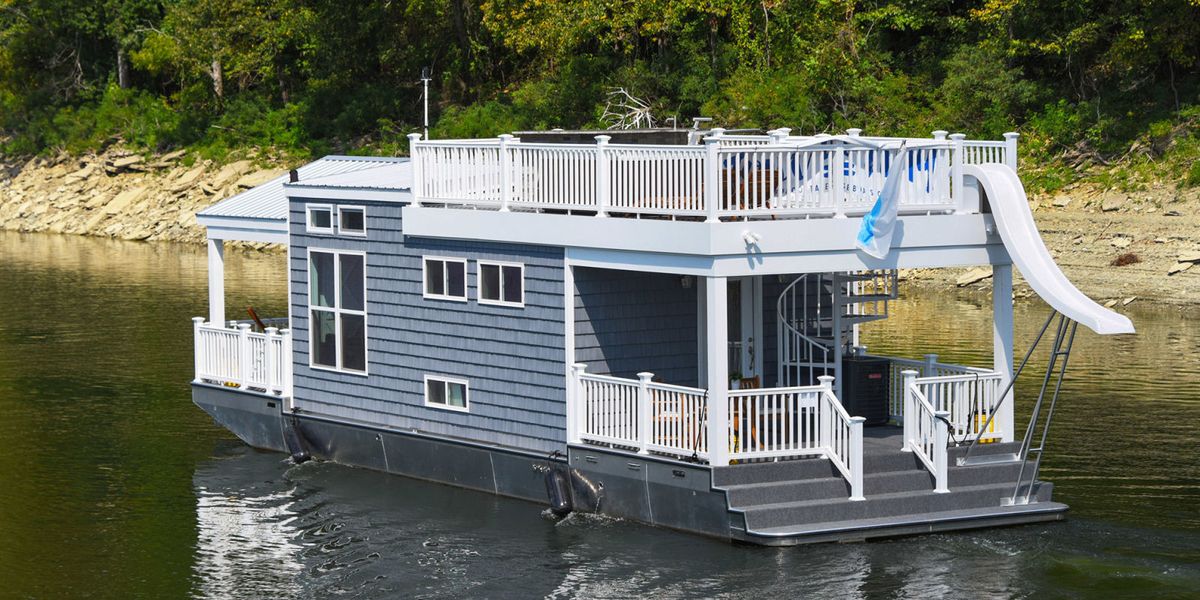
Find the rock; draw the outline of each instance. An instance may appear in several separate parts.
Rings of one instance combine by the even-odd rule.
[[[1114,237],[1110,242],[1111,245],[1119,249],[1123,249],[1129,247],[1133,241],[1129,238],[1125,237]]]
[[[1170,217],[1179,217],[1183,215],[1178,211],[1174,210],[1170,210],[1163,213],[1163,216]]]
[[[1159,237],[1152,241],[1156,244],[1163,244],[1169,241],[1165,238]]]
[[[175,193],[181,192],[192,188],[203,174],[205,170],[205,166],[198,166],[178,177],[170,187],[168,191]]]
[[[159,159],[159,161],[164,162],[170,162],[175,161],[183,157],[186,153],[186,149],[181,149],[162,155]]]
[[[1117,211],[1124,207],[1125,205],[1126,198],[1120,196],[1112,195],[1113,196],[1106,195],[1101,204],[1101,210],[1104,212],[1112,212]]]
[[[253,168],[253,164],[247,160],[241,160],[224,166],[210,182],[211,187],[218,189],[223,187],[230,182],[239,178]]]
[[[1065,208],[1070,204],[1073,199],[1072,197],[1064,195],[1060,195],[1052,201],[1053,206],[1061,208]]]
[[[1072,241],[1072,243],[1077,245],[1083,243],[1085,237],[1081,236],[1076,236]]]
[[[1194,263],[1200,262],[1200,251],[1188,251],[1180,254],[1177,259],[1179,262]]]
[[[1102,305],[1106,308],[1111,308],[1115,307],[1118,301],[1114,299],[1106,302]]]
[[[69,181],[75,181],[86,180],[94,175],[95,169],[95,163],[90,163],[82,168],[67,175],[66,179]]]
[[[1131,296],[1126,298],[1121,302],[1122,306],[1126,306],[1135,301],[1137,297],[1135,296]]]
[[[240,188],[247,189],[253,188],[268,182],[286,173],[288,171],[276,169],[267,169],[248,174],[238,179],[235,185]]]
[[[1193,267],[1195,263],[1191,262],[1178,262],[1169,268],[1167,272],[1168,276],[1174,275],[1188,270]]]
[[[145,186],[137,186],[125,190],[108,203],[104,210],[105,213],[111,215],[117,214],[125,210],[128,206],[142,198],[149,189]]]
[[[990,269],[982,268],[975,268],[957,278],[956,283],[957,287],[964,287],[989,278],[993,275]]]
[[[109,161],[108,166],[114,171],[119,172],[129,170],[144,163],[144,158],[139,155],[132,155]]]

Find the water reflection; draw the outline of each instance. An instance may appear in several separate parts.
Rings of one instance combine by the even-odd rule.
[[[192,343],[188,317],[206,313],[203,248],[0,232],[0,440],[0,596],[62,598],[101,595],[116,597],[362,598],[521,597],[954,597],[1193,597],[1200,586],[1200,485],[1196,433],[1200,417],[1200,331],[1194,311],[1131,306],[1140,335],[1116,340],[1081,334],[1050,443],[1045,472],[1057,484],[1055,496],[1073,506],[1067,522],[877,542],[776,549],[738,546],[606,518],[574,517],[556,525],[536,505],[330,464],[291,465],[282,454],[253,451],[216,426],[188,401]],[[897,302],[891,321],[863,327],[864,340],[876,351],[912,356],[933,350],[953,361],[990,364],[990,301],[939,293]],[[283,257],[228,253],[229,310],[250,303],[274,315],[286,306]],[[1046,317],[1044,305],[1023,302],[1017,309],[1019,353]],[[1032,397],[1031,377],[1017,389],[1023,403]]]

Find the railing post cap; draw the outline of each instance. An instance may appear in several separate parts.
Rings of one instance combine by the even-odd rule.
[[[198,317],[194,317],[191,319],[193,323],[198,324],[203,324],[204,320],[204,317],[202,317],[196,316]]]
[[[918,371],[911,369],[906,369],[901,371],[901,375],[907,377],[915,377],[920,374]]]
[[[503,142],[507,142],[510,141],[514,139],[514,136],[511,134],[506,134],[501,134],[497,137]]]
[[[600,144],[607,144],[612,138],[612,136],[602,134],[594,136],[594,139]]]
[[[775,130],[785,136],[788,136],[792,130],[791,128],[787,127],[780,127]]]
[[[934,415],[940,419],[948,419],[951,414],[949,411],[935,410]]]
[[[934,353],[927,353],[923,355],[927,360],[931,360],[936,361],[937,357],[938,359],[938,354]]]
[[[264,331],[267,335],[272,336],[277,335],[278,333],[278,328],[271,326],[273,327],[266,327]]]
[[[828,375],[824,375],[817,377],[822,386],[831,387],[835,377]]]
[[[577,371],[585,371],[587,367],[588,366],[584,363],[574,363],[572,366],[573,369]]]
[[[654,376],[654,374],[650,372],[637,372],[637,377],[641,380],[645,382],[649,382]]]
[[[958,141],[964,140],[966,138],[966,134],[962,133],[954,133],[949,135],[950,139]]]
[[[849,128],[845,130],[847,134],[852,137],[859,137],[864,129],[861,128]]]
[[[936,130],[932,132],[932,136],[936,139],[943,139],[947,136],[949,132],[945,130]]]
[[[718,137],[723,136],[725,132],[725,128],[716,127],[711,129],[710,128],[711,136]]]
[[[1007,132],[1003,134],[1003,136],[1006,140],[1017,139],[1020,135],[1020,134],[1016,132]]]
[[[290,335],[292,331],[288,328],[284,328],[278,330],[279,335],[284,336]]]
[[[853,416],[849,418],[852,425],[859,425],[864,424],[867,418],[860,416]]]
[[[250,325],[249,323],[237,323],[237,329],[244,331],[249,330],[251,326]]]
[[[406,136],[411,142],[420,141],[422,134],[420,133],[411,133]]]

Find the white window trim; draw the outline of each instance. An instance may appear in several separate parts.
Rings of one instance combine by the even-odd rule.
[[[521,263],[489,260],[477,260],[476,291],[477,300],[479,304],[523,308],[525,304],[526,293],[525,274],[525,265]],[[521,274],[521,298],[519,302],[504,301],[503,267],[519,267]],[[500,300],[485,299],[482,295],[482,269],[484,265],[491,266],[496,266],[501,268],[499,280],[500,290]]]
[[[420,286],[421,285],[424,299],[443,300],[468,303],[469,295],[469,290],[468,286],[469,272],[468,274],[469,261],[464,258],[428,255],[421,258],[422,273]],[[460,297],[446,294],[433,294],[428,292],[426,288],[427,284],[427,261],[440,261],[444,263],[451,262],[458,263],[463,265],[463,287],[464,295]],[[443,286],[445,290],[449,289],[448,271],[443,266]]]
[[[338,234],[345,236],[356,237],[367,237],[367,216],[366,207],[362,205],[338,205],[336,211],[336,223]],[[343,230],[342,225],[341,214],[343,210],[354,210],[361,211],[363,215],[363,231]]]
[[[471,404],[469,380],[460,378],[440,375],[425,374],[423,378],[423,387],[422,391],[425,406],[445,410],[467,413]],[[464,388],[464,407],[459,407],[448,404],[431,402],[429,398],[429,383],[431,380],[445,384],[461,384]],[[446,397],[449,398],[448,388],[446,391]]]
[[[367,267],[366,252],[360,251],[320,248],[307,248],[305,276],[306,295],[308,299],[308,307],[305,317],[308,323],[309,341],[308,355],[310,369],[368,377],[370,367],[369,350],[369,334],[367,288]],[[341,293],[340,262],[339,255],[361,255],[363,259],[363,281],[364,309],[360,311],[340,308],[341,302]],[[336,316],[342,313],[363,316],[364,324],[364,371],[342,368],[342,320]],[[314,252],[334,255],[335,307],[322,307],[313,304],[311,274],[311,256]],[[335,355],[338,366],[334,367],[315,363],[313,350],[315,329],[313,324],[312,313],[313,309],[333,312],[335,316],[335,336],[338,341],[335,347]]]
[[[332,204],[305,204],[305,218],[306,232],[310,233],[334,235],[338,216]],[[314,226],[312,222],[312,211],[315,210],[327,210],[330,214],[330,227],[324,228]]]

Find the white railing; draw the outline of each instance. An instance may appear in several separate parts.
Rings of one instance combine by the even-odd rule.
[[[569,211],[619,216],[722,219],[856,215],[866,213],[875,202],[889,168],[896,163],[900,138],[792,137],[778,131],[769,136],[725,136],[718,132],[704,139],[704,145],[655,145],[609,144],[610,135],[597,136],[597,144],[527,144],[507,135],[494,139],[421,141],[416,133],[410,136],[414,171],[414,203],[502,210]],[[960,190],[962,168],[967,156],[981,157],[998,147],[1003,158],[1015,164],[1015,135],[1002,142],[964,142],[959,134],[948,140],[943,132],[935,132],[934,139],[908,139],[899,203],[903,213],[972,212]]]
[[[1004,388],[1005,382],[1001,373],[985,372],[917,378],[914,383],[936,411],[947,412],[952,439],[960,443],[978,438],[982,441],[996,441],[1004,438],[1002,418],[993,418],[991,412]]]
[[[570,412],[578,422],[569,428],[569,436],[584,442],[678,457],[710,458],[709,430],[724,438],[730,460],[741,461],[817,456],[826,456],[850,484],[852,501],[862,499],[862,431],[864,419],[848,415],[832,392],[832,377],[822,377],[820,386],[730,391],[724,400],[728,409],[728,422],[710,424],[709,399],[706,390],[652,382],[652,373],[638,373],[638,380],[586,373],[586,365],[578,364],[573,367],[574,388],[568,401],[576,404]]]
[[[583,365],[575,365],[578,403],[578,436],[584,441],[637,450],[642,453],[653,452],[678,456],[694,456],[707,459],[708,451],[706,427],[707,397],[705,390],[652,382],[652,374],[640,372],[638,381],[605,375],[587,374]]]
[[[911,451],[935,477],[935,493],[948,493],[948,413],[935,410],[916,382],[917,371],[907,370],[903,372],[905,387],[905,403],[903,435],[905,442],[905,450]]]
[[[263,333],[251,332],[249,323],[237,323],[233,328],[218,324],[205,323],[202,317],[197,317],[193,319],[195,363],[195,380],[210,383],[260,391],[285,397],[291,397],[292,376],[291,359],[291,332],[270,327]]]

